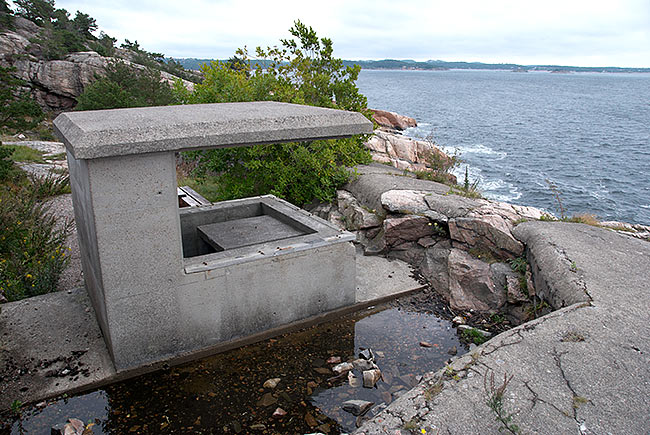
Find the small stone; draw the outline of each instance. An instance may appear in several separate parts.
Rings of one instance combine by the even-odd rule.
[[[461,316],[455,316],[452,320],[453,323],[457,325],[460,325],[465,324],[465,318]]]
[[[331,372],[329,369],[322,367],[317,367],[313,369],[317,372],[317,373],[322,374],[328,375],[332,373]]]
[[[329,424],[325,423],[317,427],[317,429],[323,433],[328,434],[331,430],[331,428]]]
[[[374,368],[374,366],[372,362],[364,359],[357,359],[352,362],[354,368],[361,371],[370,370]]]
[[[272,415],[272,417],[277,418],[281,418],[287,414],[287,412],[281,408],[279,406],[274,412]]]
[[[235,432],[236,433],[240,433],[242,430],[243,429],[241,425],[238,421],[234,421],[232,424],[233,429]]]
[[[326,360],[327,364],[337,364],[341,363],[341,357],[339,356],[333,356],[329,358]]]
[[[362,381],[358,377],[354,375],[354,373],[350,371],[349,373],[348,371],[348,382],[350,386],[356,388],[361,386],[362,385]]]
[[[270,393],[266,393],[257,403],[257,406],[261,406],[266,407],[270,406],[276,403],[277,399]]]
[[[325,364],[325,360],[318,358],[312,362],[312,366],[315,367],[323,367]]]
[[[454,346],[447,350],[447,352],[448,354],[453,356],[457,354],[457,348],[458,347]]]
[[[72,418],[68,419],[68,424],[66,424],[66,428],[65,433],[70,433],[74,435],[81,434],[83,433],[85,428],[85,424],[80,420],[75,418]],[[74,432],[68,432],[68,425],[70,425],[74,430]]]
[[[337,374],[348,372],[354,368],[354,365],[348,362],[344,362],[339,364],[338,364],[332,368],[332,371]]]
[[[362,400],[348,400],[341,405],[343,410],[352,414],[358,416],[365,414],[375,403]]]
[[[432,344],[428,342],[424,341],[422,341],[418,344],[422,347],[428,348],[432,347]]]
[[[250,429],[258,431],[262,431],[266,429],[266,426],[263,424],[255,424],[250,426]]]
[[[372,370],[368,370],[363,372],[363,386],[366,388],[373,388],[377,382],[378,382],[381,377],[381,371],[378,369],[374,369]]]
[[[318,424],[317,420],[308,412],[309,413],[306,413],[304,418],[306,423],[311,427],[316,427]]]
[[[385,404],[390,404],[392,400],[392,396],[390,392],[389,391],[385,391],[381,393],[381,397]]]
[[[273,378],[265,381],[263,385],[264,388],[268,388],[272,389],[276,388],[278,384],[281,380],[280,378]]]
[[[365,360],[372,361],[374,361],[375,358],[373,353],[371,349],[365,349],[359,353],[359,357]]]
[[[318,383],[317,383],[314,381],[310,381],[307,383],[307,387],[312,388],[312,389],[318,387]]]
[[[384,352],[380,351],[375,351],[374,353],[377,357],[382,358],[386,357],[385,356]]]

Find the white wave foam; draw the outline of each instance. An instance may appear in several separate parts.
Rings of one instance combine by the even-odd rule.
[[[496,151],[489,147],[482,144],[477,144],[472,146],[466,147],[459,147],[461,153],[474,154],[493,155],[498,156],[499,160],[505,159],[507,155],[507,152]]]
[[[507,186],[507,185],[503,180],[499,179],[498,180],[494,180],[483,182],[481,183],[483,188],[486,190],[495,190],[503,188]]]

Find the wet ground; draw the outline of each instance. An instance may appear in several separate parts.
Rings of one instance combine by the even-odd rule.
[[[433,301],[427,305],[425,296],[417,294],[343,317],[338,320],[196,361],[190,364],[148,374],[81,395],[55,399],[23,409],[21,418],[4,430],[10,433],[49,434],[52,426],[64,424],[68,418],[77,418],[87,423],[93,423],[92,430],[94,434],[153,433],[308,433],[319,432],[334,434],[351,431],[365,418],[373,416],[387,404],[416,384],[423,373],[443,367],[453,351],[466,352],[451,323],[436,316],[438,309]],[[356,359],[361,350],[372,348],[383,376],[373,389],[350,385],[347,376],[337,377],[331,369],[335,364],[326,362],[332,357],[340,357],[342,361]],[[352,399],[367,400],[375,404],[363,417],[356,417],[340,408],[343,402]],[[264,387],[265,380],[280,378],[276,388]],[[279,407],[286,415],[274,417]]]

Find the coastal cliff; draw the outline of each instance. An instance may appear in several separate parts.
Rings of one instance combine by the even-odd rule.
[[[49,60],[44,56],[45,46],[33,38],[44,30],[32,22],[16,15],[13,19],[13,29],[3,29],[0,33],[0,66],[16,69],[14,75],[25,82],[25,87],[44,110],[55,113],[73,109],[77,103],[77,99],[88,85],[104,73],[110,63],[120,61],[135,69],[144,69],[145,67],[132,61],[134,54],[129,50],[115,48],[115,57],[106,57],[92,51],[70,53],[62,59]],[[170,84],[180,78],[165,71],[161,71],[161,78]],[[183,83],[188,89],[192,89],[194,83],[181,79]]]

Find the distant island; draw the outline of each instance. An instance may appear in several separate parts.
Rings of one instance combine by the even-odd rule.
[[[344,65],[360,65],[362,69],[410,70],[443,70],[456,69],[479,70],[502,70],[518,72],[540,71],[566,73],[571,72],[593,72],[616,73],[650,73],[650,68],[597,67],[587,67],[552,65],[523,65],[507,63],[455,62],[450,62],[439,60],[416,61],[412,60],[405,60],[385,59],[383,60],[344,60]],[[191,70],[199,70],[201,64],[208,63],[216,59],[178,58],[173,59],[185,68]],[[252,60],[253,64],[264,66],[266,60]],[[228,62],[224,58],[222,62]]]

